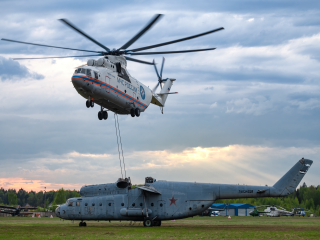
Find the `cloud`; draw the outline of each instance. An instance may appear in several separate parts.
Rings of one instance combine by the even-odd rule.
[[[145,176],[151,175],[158,179],[177,181],[220,183],[263,184],[272,185],[298,161],[302,156],[314,160],[320,152],[320,148],[301,148],[291,147],[287,148],[237,145],[230,145],[223,147],[211,147],[205,148],[199,147],[189,148],[174,152],[166,150],[160,151],[133,151],[125,155],[126,171],[127,176],[131,176],[133,183],[142,183]],[[42,190],[45,186],[49,189],[57,189],[62,187],[72,189],[79,189],[82,185],[113,182],[121,176],[119,164],[118,154],[90,154],[75,152],[71,152],[63,155],[46,154],[42,157],[33,156],[14,168],[9,164],[2,165],[0,183],[7,188],[23,188],[35,190]],[[304,180],[311,184],[317,184],[317,173],[320,167],[314,164]],[[4,182],[11,182],[10,186]]]
[[[11,59],[7,59],[3,57],[0,56],[0,77],[2,81],[9,80],[19,80],[23,79],[28,78],[39,80],[44,79],[44,76],[35,72],[30,71],[28,68],[18,62]]]

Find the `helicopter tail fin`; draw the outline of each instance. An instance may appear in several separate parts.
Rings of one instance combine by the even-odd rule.
[[[173,80],[174,81],[177,79],[168,78],[161,81],[164,82],[163,86],[160,92],[161,93],[153,93],[153,94],[152,98],[151,103],[157,105],[161,107],[164,107],[165,105],[165,103],[169,94],[176,94],[179,92],[170,92],[170,90],[173,84]]]
[[[302,158],[302,159],[297,162],[279,181],[274,184],[273,188],[269,189],[271,190],[271,194],[275,196],[286,196],[292,193],[297,187],[302,179],[309,169],[313,162],[312,160]]]
[[[170,94],[174,94],[178,92],[173,93],[171,92],[170,91],[173,84],[173,80],[174,81],[177,79],[167,78],[165,81],[165,82],[159,94],[158,95],[160,96],[163,107],[165,106],[165,103],[167,99],[169,93]]]

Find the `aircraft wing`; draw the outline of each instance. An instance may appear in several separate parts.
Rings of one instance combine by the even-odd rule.
[[[18,211],[19,210],[15,207],[6,206],[0,205],[0,213],[3,213],[15,215]]]
[[[162,195],[161,194],[161,193],[153,187],[149,185],[143,185],[145,186],[137,187],[140,189],[144,191],[150,192],[154,193]]]

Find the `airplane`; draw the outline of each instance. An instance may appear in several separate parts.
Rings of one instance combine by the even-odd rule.
[[[23,210],[20,206],[16,207],[7,206],[3,205],[0,205],[0,213],[11,214],[13,216],[19,216],[33,214],[32,212],[25,212],[21,210]]]
[[[56,216],[62,219],[69,220],[79,220],[79,227],[87,226],[85,220],[92,221],[112,220],[121,221],[143,221],[144,227],[161,226],[161,222],[165,220],[180,219],[198,215],[207,209],[218,199],[250,198],[263,197],[283,197],[292,193],[296,188],[313,163],[312,160],[302,158],[278,181],[272,187],[266,186],[234,185],[230,184],[220,184],[179,182],[169,181],[158,181],[151,177],[146,177],[144,185],[133,188],[131,182],[130,177],[123,179],[119,178],[117,182],[113,183],[83,186],[80,191],[81,197],[71,198],[55,210]]]
[[[108,119],[108,110],[118,114],[129,115],[139,117],[141,112],[145,111],[151,103],[160,107],[162,112],[169,94],[175,94],[178,92],[170,92],[172,85],[176,78],[162,78],[163,69],[165,61],[163,57],[160,73],[158,71],[154,60],[151,62],[144,61],[124,55],[146,55],[183,53],[215,50],[217,48],[172,51],[150,52],[144,52],[144,50],[155,48],[192,39],[219,31],[225,29],[222,27],[199,34],[171,41],[133,49],[127,49],[133,44],[155,24],[162,16],[162,14],[156,14],[147,25],[143,28],[131,39],[118,49],[110,49],[85,33],[69,21],[65,19],[60,19],[60,21],[95,44],[105,50],[103,51],[97,51],[60,47],[48,45],[25,42],[2,38],[1,40],[6,41],[37,46],[47,47],[86,52],[91,53],[91,55],[72,56],[60,57],[28,58],[15,58],[12,60],[57,58],[80,57],[103,56],[97,60],[88,59],[86,66],[82,66],[76,69],[72,77],[72,82],[76,90],[83,98],[87,99],[86,104],[87,108],[94,107],[95,103],[101,106],[98,115],[99,120]],[[129,74],[127,67],[127,61],[131,61],[144,64],[153,65],[157,74],[158,82],[155,87],[151,89]],[[160,85],[161,91],[158,93],[155,92]]]

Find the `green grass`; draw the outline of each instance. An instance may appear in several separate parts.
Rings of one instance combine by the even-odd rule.
[[[265,217],[233,217],[229,219],[225,217],[197,217],[173,221],[163,221],[161,227],[146,228],[139,222],[134,223],[126,222],[104,222],[87,221],[87,227],[78,227],[79,222],[63,221],[57,218],[50,219],[44,217],[40,219],[27,217],[0,217],[0,239],[241,239],[305,239],[307,238],[320,239],[320,218],[284,217],[277,218]]]

